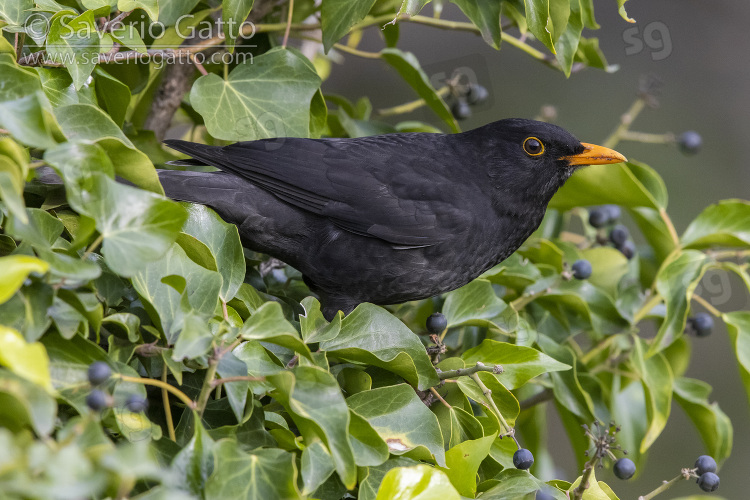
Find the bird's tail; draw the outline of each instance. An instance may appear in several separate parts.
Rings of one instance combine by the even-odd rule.
[[[175,160],[167,162],[168,165],[189,167],[208,166],[217,166],[217,163],[221,163],[222,153],[222,147],[214,146],[173,139],[163,141],[168,147],[192,157],[188,159]]]

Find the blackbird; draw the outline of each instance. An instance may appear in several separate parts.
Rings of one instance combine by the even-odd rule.
[[[581,165],[618,163],[626,160],[619,152],[581,142],[565,130],[552,124],[522,119],[504,119],[461,134],[399,133],[349,139],[335,138],[319,139],[289,138],[248,141],[220,147],[175,140],[164,141],[170,147],[192,158],[172,163],[183,166],[214,166],[215,172],[165,170],[158,173],[166,194],[171,198],[211,206],[224,220],[236,224],[245,247],[275,257],[299,270],[309,288],[319,296],[325,318],[332,319],[339,309],[348,315],[362,301],[385,305],[430,297],[462,286],[511,255],[540,224],[551,197]]]

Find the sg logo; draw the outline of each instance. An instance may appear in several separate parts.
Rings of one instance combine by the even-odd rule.
[[[656,21],[645,26],[641,35],[641,28],[636,26],[626,29],[623,33],[623,40],[626,44],[625,54],[629,56],[641,53],[645,47],[648,47],[653,61],[660,61],[670,56],[672,52],[672,43],[670,33],[668,28],[664,23]]]

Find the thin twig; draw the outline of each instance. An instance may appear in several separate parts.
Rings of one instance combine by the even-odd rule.
[[[217,369],[219,361],[215,355],[209,359],[209,363],[199,396],[196,408],[200,417],[202,417],[209,399],[213,387],[213,382]]]
[[[664,481],[660,486],[649,493],[645,495],[639,496],[638,500],[650,500],[661,493],[662,493],[681,480],[691,478],[690,469],[683,469],[680,475],[668,481]]]
[[[106,33],[111,32],[115,24],[120,22],[133,12],[132,10],[128,11],[122,12],[115,17],[111,20],[106,22],[102,28],[102,32]]]
[[[430,391],[443,405],[450,409],[451,405],[445,401],[445,400],[437,391],[434,387],[430,387]]]
[[[523,410],[530,408],[538,404],[551,400],[555,394],[551,389],[547,388],[519,402],[520,409]]]
[[[176,441],[176,436],[172,417],[171,408],[168,397],[168,392],[166,388],[162,387],[162,399],[168,431],[169,437],[172,441]],[[162,381],[166,386],[167,382],[167,368],[166,363],[163,365]]]
[[[195,409],[197,404],[184,393],[178,389],[170,385],[159,380],[129,376],[120,374],[114,376],[126,382],[139,383],[146,385],[150,385],[162,388],[170,392],[177,397],[191,409]]]
[[[492,392],[481,380],[476,372],[473,372],[470,376],[479,387],[488,402],[491,406],[492,410],[498,418],[500,423],[503,428],[503,435],[510,435],[514,437],[514,430],[509,425],[498,408],[491,396]]]
[[[283,48],[286,48],[288,41],[291,28],[293,14],[294,6],[294,0],[290,0],[289,4],[287,21],[284,34],[282,45]]]
[[[720,318],[723,313],[710,304],[707,300],[700,296],[694,293],[691,298],[700,304],[713,315]]]
[[[463,376],[470,376],[478,372],[483,371],[498,374],[503,373],[504,369],[501,365],[494,365],[488,366],[478,361],[476,365],[468,368],[463,368],[454,370],[442,371],[438,373],[438,377],[442,380]]]
[[[590,487],[589,481],[594,469],[598,463],[601,457],[596,456],[587,462],[584,467],[584,471],[582,476],[581,481],[577,488],[573,490],[573,494],[572,498],[575,500],[581,500],[586,490]]]

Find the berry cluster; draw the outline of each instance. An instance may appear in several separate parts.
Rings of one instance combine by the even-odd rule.
[[[470,84],[466,85],[457,85],[452,88],[455,100],[451,108],[453,116],[458,120],[463,120],[469,118],[472,113],[471,106],[479,105],[485,102],[489,96],[489,92],[485,87],[477,84]]]
[[[718,489],[720,482],[719,476],[716,474],[717,466],[716,461],[711,456],[705,455],[701,455],[696,461],[694,465],[693,473],[697,478],[697,483],[702,490],[706,492],[712,492]]]
[[[110,380],[112,373],[110,366],[105,362],[97,361],[90,365],[87,373],[89,382],[93,388],[86,398],[86,403],[89,408],[94,411],[101,411],[108,407],[112,406],[112,397],[100,387]],[[125,402],[125,407],[130,411],[134,413],[146,412],[148,405],[148,401],[140,395],[133,394],[128,397]]]
[[[615,248],[621,252],[627,259],[631,259],[636,253],[636,248],[634,243],[630,238],[630,233],[626,226],[617,223],[621,216],[621,208],[615,205],[605,205],[605,206],[594,208],[589,213],[589,224],[600,231],[597,240],[600,244],[604,245],[611,242]],[[606,232],[609,227],[608,237]]]

